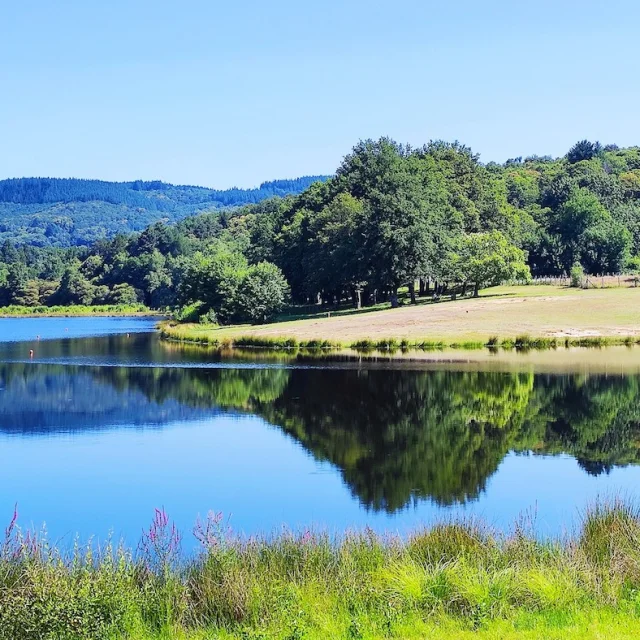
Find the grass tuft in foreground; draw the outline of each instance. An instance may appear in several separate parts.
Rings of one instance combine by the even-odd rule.
[[[600,502],[587,512],[576,536],[564,541],[540,541],[521,523],[508,535],[498,534],[477,521],[443,523],[416,533],[407,539],[378,536],[369,530],[346,534],[339,539],[311,531],[284,533],[271,538],[242,538],[232,534],[220,514],[211,514],[193,531],[203,550],[190,560],[181,555],[181,536],[163,510],[158,510],[136,553],[108,545],[99,552],[77,548],[67,556],[49,546],[45,538],[21,532],[14,516],[0,548],[0,638],[15,640],[38,638],[419,638],[626,638],[640,632],[640,513],[621,501]]]

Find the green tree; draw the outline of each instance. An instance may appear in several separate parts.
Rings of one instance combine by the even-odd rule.
[[[93,303],[95,292],[95,288],[80,272],[77,267],[69,267],[65,271],[62,277],[59,287],[54,296],[54,301],[58,304],[70,304],[89,305]]]
[[[584,235],[581,253],[581,261],[588,273],[620,273],[629,257],[629,251],[632,239],[629,231],[621,224],[609,218],[600,222],[587,230]]]
[[[365,262],[362,253],[362,232],[364,209],[362,202],[348,193],[340,193],[318,213],[311,213],[308,221],[309,233],[308,249],[305,253],[308,273],[307,280],[307,290],[310,295],[319,292],[327,292],[338,296],[345,290],[355,297],[355,291],[366,284]]]
[[[582,140],[575,144],[569,151],[566,156],[569,163],[573,164],[579,162],[589,160],[592,158],[601,154],[603,150],[602,145],[598,142],[591,142],[587,140]]]
[[[115,285],[108,295],[108,301],[112,304],[135,304],[139,302],[138,295],[135,289],[130,285],[126,283],[121,283]]]
[[[33,284],[29,277],[29,272],[27,268],[22,262],[17,261],[9,264],[5,285],[7,293],[8,303],[13,304],[29,306],[34,306],[38,304],[38,296],[37,287],[34,288]]]
[[[508,242],[508,240],[499,230],[488,233],[482,233],[468,234],[463,238],[460,250],[460,258],[459,267],[461,278],[464,282],[472,283],[474,288],[474,295],[478,296],[479,290],[482,286],[499,284],[507,279],[526,279],[530,277],[529,269],[525,262],[524,252]]]
[[[584,245],[584,235],[588,229],[611,219],[610,215],[595,195],[584,189],[578,189],[567,201],[560,206],[553,219],[552,230],[558,235],[562,245],[561,261],[565,272],[568,272],[573,264],[580,260]]]
[[[249,267],[242,278],[237,291],[234,314],[241,320],[260,323],[269,321],[282,309],[288,296],[289,289],[288,284],[282,272],[276,265],[265,261]]]

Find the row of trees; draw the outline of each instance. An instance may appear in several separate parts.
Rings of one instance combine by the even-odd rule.
[[[7,243],[0,251],[0,293],[4,303],[140,301],[157,308],[192,305],[192,309],[223,321],[266,321],[281,309],[288,295],[295,303],[351,301],[367,305],[385,298],[395,303],[399,287],[408,287],[411,299],[431,291],[430,284],[464,295],[511,278],[524,280],[533,275],[561,275],[579,264],[589,273],[612,273],[640,266],[640,151],[580,141],[561,159],[533,157],[483,165],[470,149],[458,143],[433,142],[415,150],[384,138],[360,142],[345,158],[332,179],[314,182],[298,196],[274,198],[243,208],[194,215],[174,225],[155,223],[139,233],[98,242],[89,248],[63,250],[16,248]]]

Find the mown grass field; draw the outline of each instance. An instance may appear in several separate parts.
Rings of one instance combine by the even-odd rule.
[[[403,339],[412,341],[425,340],[447,344],[465,342],[485,342],[492,336],[511,339],[523,334],[539,338],[574,338],[605,337],[616,339],[627,337],[640,337],[640,288],[574,289],[560,286],[538,285],[534,286],[504,286],[484,290],[479,298],[469,298],[435,303],[424,300],[416,305],[404,305],[397,309],[345,310],[335,313],[325,311],[303,319],[291,319],[264,325],[241,325],[219,328],[195,324],[178,326],[168,331],[169,337],[198,340],[206,337],[209,342],[222,341],[240,337],[271,339],[293,338],[298,341],[325,340],[346,345],[362,340]]]
[[[526,520],[516,525],[510,534],[495,533],[480,522],[449,522],[425,529],[406,539],[379,536],[369,531],[346,533],[339,540],[311,531],[279,534],[270,538],[239,538],[230,533],[220,515],[212,515],[195,528],[203,550],[194,558],[185,558],[180,551],[180,537],[166,514],[159,510],[134,555],[125,549],[77,549],[66,557],[41,538],[23,534],[11,523],[0,547],[0,640],[13,640],[218,639],[337,640],[403,638],[512,640],[573,639],[613,640],[639,637],[640,629],[640,513],[630,505],[616,502],[594,505],[574,535],[564,540],[539,540]]]

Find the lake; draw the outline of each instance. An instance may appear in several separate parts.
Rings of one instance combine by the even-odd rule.
[[[222,510],[236,531],[249,534],[313,527],[334,533],[369,526],[376,530],[405,533],[443,518],[476,514],[495,526],[507,530],[524,512],[533,518],[541,535],[560,535],[578,521],[580,510],[597,497],[618,494],[633,497],[640,478],[640,349],[514,354],[490,359],[486,352],[400,361],[382,357],[289,357],[261,352],[229,354],[161,342],[153,331],[154,320],[146,318],[57,318],[53,319],[0,319],[0,518],[8,522],[17,502],[23,527],[46,525],[51,538],[62,545],[94,535],[102,541],[110,534],[134,545],[156,507],[163,506],[185,533],[185,547],[197,515]]]

